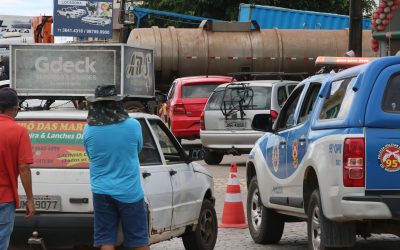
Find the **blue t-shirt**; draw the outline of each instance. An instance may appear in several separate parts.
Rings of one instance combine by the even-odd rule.
[[[83,133],[84,141],[84,145],[90,161],[90,176],[92,192],[98,194],[106,194],[121,202],[128,203],[136,202],[144,197],[144,193],[141,184],[138,154],[140,153],[142,146],[142,132],[140,123],[136,119],[130,118],[122,122],[110,125],[96,126],[86,125]]]

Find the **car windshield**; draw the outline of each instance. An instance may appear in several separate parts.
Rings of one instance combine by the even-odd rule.
[[[266,109],[270,109],[271,105],[271,87],[251,87],[253,94],[253,98],[245,98],[244,103],[245,109],[260,109],[258,110]],[[223,104],[224,88],[219,88],[211,95],[207,104],[206,110],[220,110]],[[234,100],[236,100],[237,91],[232,89],[228,89],[225,94],[224,102],[230,105],[235,105]]]
[[[208,98],[210,95],[218,85],[219,84],[198,84],[194,85],[186,85],[182,86],[182,98]]]

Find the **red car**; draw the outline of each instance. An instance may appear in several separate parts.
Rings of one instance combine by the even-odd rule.
[[[167,96],[167,119],[169,127],[172,132],[178,140],[185,139],[194,139],[199,138],[200,126],[200,116],[208,99],[209,96],[218,85],[232,81],[232,77],[224,76],[195,76],[191,77],[178,78],[174,81],[171,86]]]

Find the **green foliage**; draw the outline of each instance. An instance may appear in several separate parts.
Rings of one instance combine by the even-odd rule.
[[[159,10],[175,12],[185,14],[212,18],[230,21],[235,21],[238,19],[239,5],[246,1],[240,0],[145,0],[143,7]],[[282,0],[254,0],[246,2],[251,4],[264,5],[288,8],[293,9],[340,14],[348,15],[349,11],[349,0]],[[165,17],[152,16],[143,23],[145,26],[156,25],[166,27],[164,26],[172,25],[180,27],[188,27],[197,26],[199,23],[188,23],[187,20],[167,21]],[[363,0],[364,15],[370,17],[376,5],[374,0]]]

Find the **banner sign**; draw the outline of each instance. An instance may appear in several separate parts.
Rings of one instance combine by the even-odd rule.
[[[63,45],[59,46],[55,45],[11,45],[12,58],[11,67],[11,83],[21,95],[38,95],[38,96],[50,94],[61,96],[68,95],[66,96],[76,95],[80,96],[93,95],[95,87],[99,85],[110,84],[119,85],[120,79],[120,60],[121,46],[71,46]]]
[[[74,168],[89,167],[89,161],[83,146],[83,135],[82,133],[86,122],[76,121],[18,121],[18,124],[28,129],[29,134],[32,145],[32,150],[34,157],[34,162],[31,167],[46,167],[59,168],[70,167]]]
[[[32,17],[26,16],[1,15],[0,16],[0,40],[2,36],[3,38],[8,37],[14,37],[33,38],[32,21],[31,22]]]
[[[85,1],[71,0],[54,0],[54,25],[53,30],[54,36],[63,36],[86,37],[112,38],[112,20],[113,0],[89,0]]]
[[[21,96],[84,96],[93,95],[95,88],[99,85],[106,85],[111,84],[116,85],[118,94],[136,97],[154,97],[155,82],[154,73],[153,50],[128,46],[120,44],[106,44],[70,45],[11,45],[11,84]]]

